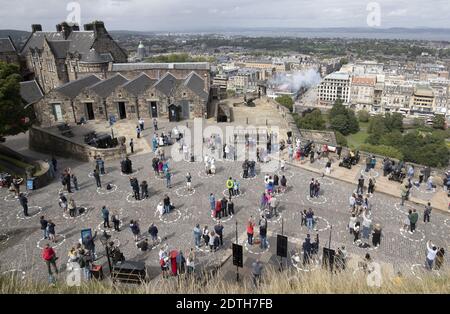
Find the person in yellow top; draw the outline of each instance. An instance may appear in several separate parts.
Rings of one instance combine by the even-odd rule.
[[[226,186],[228,190],[229,194],[229,197],[231,200],[233,193],[234,182],[231,176],[226,182]]]

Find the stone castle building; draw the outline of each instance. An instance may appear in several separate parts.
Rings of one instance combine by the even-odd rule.
[[[18,54],[26,68],[25,77],[36,82],[40,87],[44,95],[41,100],[33,104],[38,122],[43,126],[50,126],[61,122],[78,123],[82,120],[109,120],[112,115],[117,119],[136,119],[140,117],[169,117],[169,112],[176,116],[169,118],[186,119],[196,117],[202,117],[207,110],[210,86],[210,63],[128,63],[127,53],[111,38],[102,21],[95,21],[85,25],[82,32],[76,24],[72,26],[64,22],[56,26],[56,31],[49,32],[43,31],[41,25],[37,24],[32,25],[32,33]],[[2,45],[10,50],[7,40],[1,40]]]
[[[34,106],[38,123],[43,127],[49,127],[64,123],[78,123],[82,121],[97,120],[109,121],[112,117],[116,120],[147,118],[166,118],[176,121],[184,119],[201,118],[205,116],[210,91],[205,89],[207,85],[202,77],[195,72],[191,72],[188,76],[182,79],[175,77],[171,72],[167,72],[163,77],[158,80],[150,78],[146,73],[142,73],[133,79],[129,79],[119,73],[103,80],[96,75],[92,74],[65,84],[49,92],[39,101]]]

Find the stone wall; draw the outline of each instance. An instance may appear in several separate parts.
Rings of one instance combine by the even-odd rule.
[[[120,147],[108,149],[99,149],[83,144],[78,143],[68,138],[54,134],[42,128],[34,126],[29,131],[29,148],[36,151],[47,154],[52,154],[61,157],[68,158],[88,162],[94,160],[95,156],[100,156],[107,160],[114,160],[122,158],[125,153],[126,155],[126,147]]]

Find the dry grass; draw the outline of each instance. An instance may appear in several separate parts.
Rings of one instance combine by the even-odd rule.
[[[79,287],[69,287],[62,280],[53,287],[45,283],[17,278],[7,277],[0,277],[0,294],[25,294],[29,293],[48,294],[146,294],[164,294],[168,293],[183,294],[194,294],[209,291],[216,293],[244,294],[251,293],[286,294],[352,294],[356,293],[371,294],[390,294],[394,293],[413,294],[444,293],[450,293],[450,272],[443,272],[438,276],[434,273],[430,273],[421,275],[422,280],[412,276],[383,280],[380,288],[368,286],[364,274],[360,273],[354,275],[352,271],[335,274],[320,270],[308,273],[286,272],[281,273],[274,270],[267,270],[262,284],[259,289],[255,289],[248,278],[238,283],[234,282],[229,282],[214,278],[200,282],[195,280],[182,278],[178,280],[174,278],[168,279],[160,279],[140,285],[112,284],[108,279],[101,282],[92,281]]]

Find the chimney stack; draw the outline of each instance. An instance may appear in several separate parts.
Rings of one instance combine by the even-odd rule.
[[[40,24],[33,24],[31,25],[32,33],[34,33],[40,31],[42,31],[42,25]]]
[[[100,21],[95,21],[91,23],[89,23],[84,25],[84,30],[87,31],[93,31],[97,34],[106,34],[107,32],[105,27],[104,22]]]

